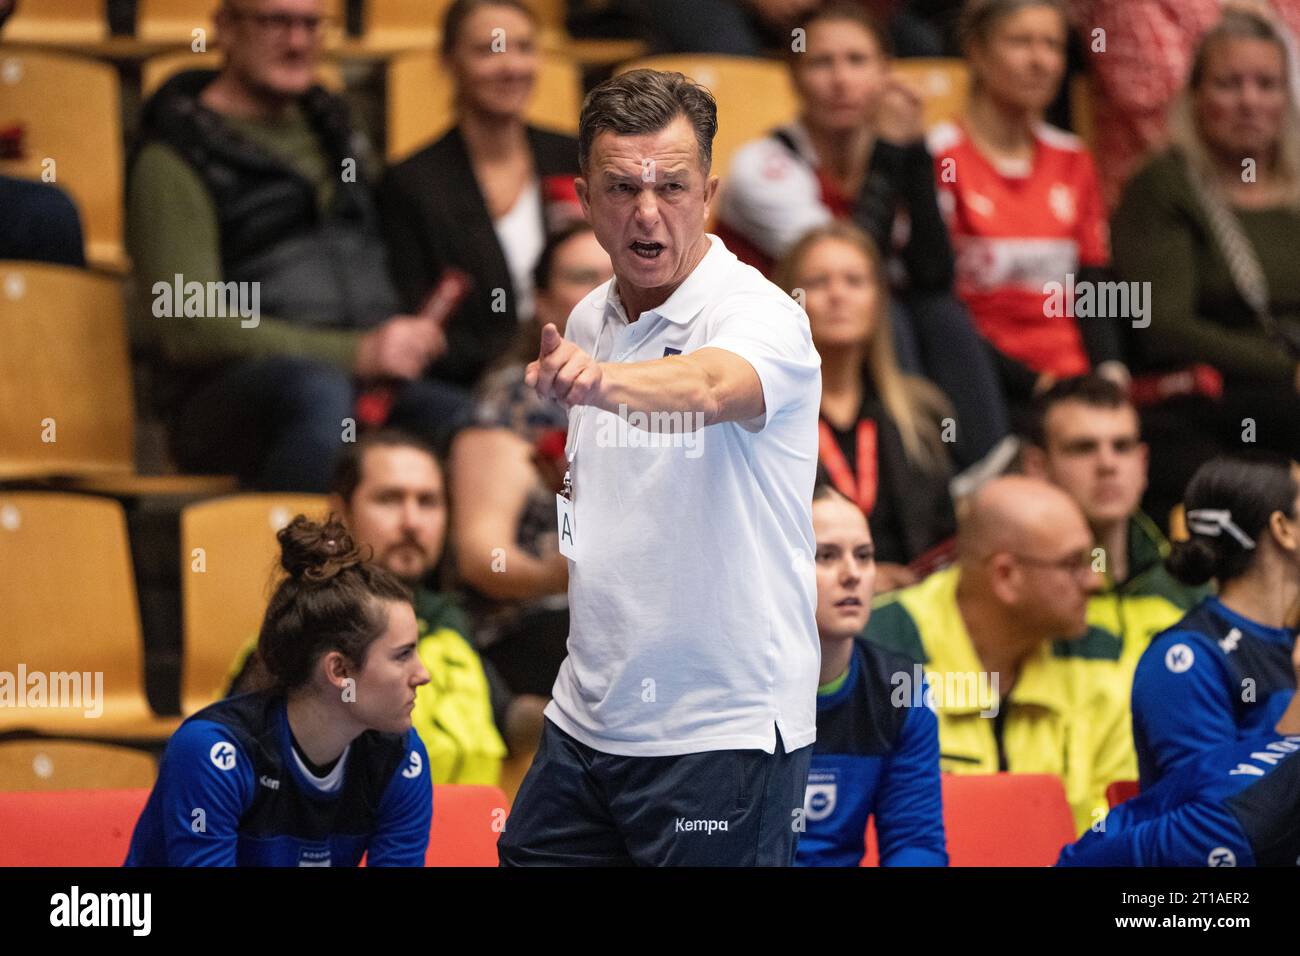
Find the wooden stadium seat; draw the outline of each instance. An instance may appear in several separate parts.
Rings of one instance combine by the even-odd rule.
[[[914,86],[922,95],[925,127],[929,129],[943,122],[955,120],[965,108],[969,92],[970,82],[969,70],[964,60],[957,58],[900,58],[892,61],[892,72]]]
[[[122,274],[129,268],[123,242],[123,143],[118,72],[112,65],[68,54],[0,49],[0,125],[18,124],[25,128],[24,145],[29,158],[16,168],[0,162],[0,173],[30,175],[35,162],[40,176],[46,160],[53,160],[53,181],[68,192],[80,211],[88,264]]]
[[[798,113],[798,103],[786,66],[777,60],[717,55],[666,55],[649,57],[627,63],[619,68],[620,73],[639,68],[681,72],[709,89],[718,103],[718,129],[713,146],[712,171],[724,180],[729,171],[732,158],[739,147],[778,126],[790,122]]]
[[[107,0],[24,0],[4,28],[3,39],[7,42],[32,43],[56,43],[60,45],[89,44],[104,40],[110,35],[107,13]]]
[[[169,79],[178,73],[190,70],[219,70],[224,58],[219,50],[196,53],[187,50],[162,54],[150,58],[141,65],[141,97],[147,98]],[[318,72],[318,80],[325,88],[335,92],[342,92],[346,86],[338,63],[327,60],[321,62]]]
[[[434,789],[433,816],[425,863],[429,867],[494,867],[498,865],[496,843],[505,824],[509,803],[504,793],[496,787],[463,785],[436,785]]]
[[[6,835],[0,842],[0,867],[120,867],[125,860],[135,826],[149,795],[149,789],[119,789],[115,790],[76,790],[33,792],[0,792],[0,831]]]
[[[156,763],[150,755],[139,750],[102,743],[61,740],[16,740],[0,743],[0,791],[42,791],[80,789],[123,789],[152,787],[157,773]]]
[[[453,121],[452,82],[441,66],[437,53],[426,51],[399,54],[390,60],[387,71],[387,157],[390,162],[397,162],[436,139],[450,127]],[[577,65],[568,58],[542,52],[539,57],[538,75],[527,118],[534,125],[576,135],[582,99],[581,75]]]
[[[950,867],[977,867],[1052,866],[1056,861],[1062,848],[1076,839],[1072,814],[1060,779],[1053,775],[1010,774],[974,775],[941,774],[944,822]],[[877,866],[879,860],[873,824],[869,824],[863,866]]]
[[[156,716],[145,696],[142,638],[124,511],[118,502],[96,497],[50,492],[0,492],[0,604],[4,619],[4,640],[0,647],[0,671],[8,671],[16,687],[38,688],[32,677],[38,674],[51,692],[43,702],[14,700],[14,706],[0,707],[0,733],[13,730],[33,731],[53,736],[110,739],[162,739],[180,723],[177,718]],[[78,690],[97,699],[77,701],[66,681],[74,673],[80,678]],[[64,685],[58,701],[52,700],[56,680]],[[87,712],[102,707],[99,717]],[[58,702],[63,706],[33,706]]]
[[[1117,806],[1139,795],[1139,782],[1135,780],[1124,780],[1111,783],[1105,791],[1109,809],[1113,809]]]
[[[452,0],[365,0],[363,8],[363,44],[367,49],[392,52],[411,50],[433,51],[437,46],[443,19]]]
[[[1069,101],[1071,118],[1074,130],[1091,150],[1095,149],[1095,131],[1092,84],[1088,74],[1079,74],[1069,82]]]
[[[213,19],[220,0],[137,0],[135,35],[138,40],[158,42],[192,43],[195,28],[206,30],[207,45],[211,48],[215,37]],[[332,27],[328,41],[338,40],[345,28],[345,0],[325,0],[324,9],[332,19]]]
[[[129,472],[133,465],[133,400],[121,287],[119,281],[70,267],[22,262],[0,262],[0,401],[0,477],[20,477],[89,472]]]
[[[276,532],[301,512],[318,521],[326,512],[326,496],[316,495],[247,494],[230,496],[189,505],[181,512],[181,585],[183,614],[182,711],[188,715],[219,698],[224,690],[230,669],[238,650],[257,635],[279,566]]]

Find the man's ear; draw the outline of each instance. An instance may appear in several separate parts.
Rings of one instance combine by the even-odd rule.
[[[990,555],[988,562],[988,580],[990,589],[1001,604],[1014,607],[1019,601],[1019,569],[1013,557],[1004,551]]]
[[[575,190],[579,200],[583,213],[585,219],[590,223],[591,219],[588,189],[588,182],[585,177],[579,176],[574,179]]]
[[[720,180],[717,175],[710,174],[706,181],[705,192],[704,216],[706,224],[709,217],[712,204],[716,197],[719,186]]]

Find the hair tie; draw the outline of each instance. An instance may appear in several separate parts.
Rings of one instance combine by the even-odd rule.
[[[1225,509],[1196,509],[1186,513],[1187,526],[1191,532],[1208,536],[1219,537],[1225,530],[1240,543],[1243,548],[1250,550],[1255,549],[1255,542],[1232,521],[1231,512]]]

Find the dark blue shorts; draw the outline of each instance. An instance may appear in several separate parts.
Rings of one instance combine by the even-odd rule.
[[[520,788],[498,844],[500,865],[582,865],[788,866],[793,863],[798,835],[795,829],[802,806],[813,746],[786,753],[778,730],[775,754],[756,750],[727,750],[663,757],[633,757],[605,754],[581,743],[547,720],[538,752]]]

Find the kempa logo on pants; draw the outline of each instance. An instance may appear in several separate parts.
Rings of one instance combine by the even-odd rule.
[[[0,707],[37,708],[82,708],[85,717],[93,719],[101,717],[103,712],[103,672],[28,672],[25,664],[19,664],[17,674],[7,671],[0,671]]]
[[[689,820],[680,817],[675,820],[675,832],[703,832],[709,835],[717,831],[728,832],[728,820]]]
[[[194,318],[239,316],[241,328],[256,328],[260,323],[260,282],[201,282],[195,281],[185,282],[181,274],[175,274],[173,283],[158,281],[152,287],[153,300],[152,313],[157,318],[193,317]]]
[[[81,893],[77,885],[73,885],[69,893],[56,893],[51,898],[50,925],[56,927],[130,927],[134,936],[148,936],[151,930],[151,893]]]

